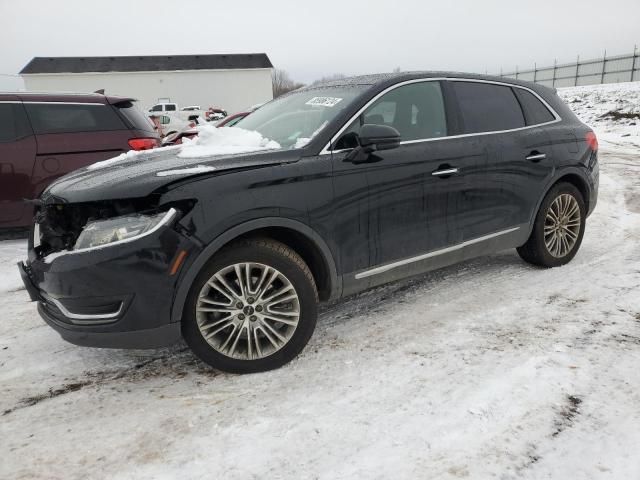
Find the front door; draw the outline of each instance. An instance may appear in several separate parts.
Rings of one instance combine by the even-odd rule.
[[[383,95],[368,107],[345,131],[334,147],[338,152],[333,154],[335,200],[345,199],[343,207],[351,212],[350,222],[342,228],[363,241],[353,245],[344,245],[343,254],[350,269],[345,270],[344,287],[346,293],[375,285],[421,271],[424,266],[416,257],[445,247],[451,243],[455,231],[454,212],[460,177],[445,172],[456,162],[444,145],[447,141],[430,141],[447,135],[447,124],[440,82],[423,80],[400,86]],[[401,133],[402,143],[398,148],[361,155],[352,160],[347,149],[356,145],[360,127],[366,123],[392,126]],[[365,244],[368,248],[366,262],[363,257]]]

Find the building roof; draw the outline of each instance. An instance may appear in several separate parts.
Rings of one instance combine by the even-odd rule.
[[[84,73],[97,72],[136,72],[159,71],[198,70],[272,68],[273,66],[266,53],[256,53],[252,54],[227,54],[193,55],[153,56],[82,57],[35,57],[21,70],[20,74]]]

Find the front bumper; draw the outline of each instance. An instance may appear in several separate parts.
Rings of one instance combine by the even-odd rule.
[[[163,228],[155,234],[127,244],[110,246],[98,250],[60,255],[51,260],[37,258],[32,248],[29,252],[29,261],[18,264],[23,281],[32,301],[38,302],[38,311],[42,318],[68,342],[84,346],[114,348],[153,348],[173,344],[181,338],[180,323],[171,323],[171,310],[176,284],[181,269],[173,270],[174,263],[182,251],[188,252],[186,258],[195,257],[197,247],[191,240],[169,228]]]

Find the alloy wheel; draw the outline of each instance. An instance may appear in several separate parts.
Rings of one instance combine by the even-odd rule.
[[[243,360],[252,360],[264,358],[281,349],[292,338],[300,319],[300,302],[297,292],[289,279],[273,267],[258,263],[245,262],[233,264],[218,271],[206,282],[200,291],[196,305],[196,318],[199,329],[204,339],[218,352],[231,358]]]
[[[581,225],[581,213],[579,205],[576,199],[572,195],[564,193],[556,197],[549,207],[545,218],[544,231],[544,239],[547,250],[554,258],[561,258],[569,254],[578,241]]]

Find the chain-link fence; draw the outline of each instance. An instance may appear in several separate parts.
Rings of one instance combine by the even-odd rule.
[[[605,51],[603,58],[587,60],[578,59],[572,63],[558,64],[548,67],[540,68],[536,66],[530,70],[518,70],[508,73],[500,73],[500,76],[530,81],[553,87],[562,87],[634,81],[640,81],[640,51],[635,47],[633,54],[613,56],[607,56]]]

